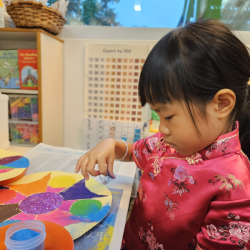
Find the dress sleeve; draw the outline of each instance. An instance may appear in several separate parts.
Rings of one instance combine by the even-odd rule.
[[[156,133],[156,134],[150,137],[145,138],[140,140],[136,142],[132,145],[132,153],[133,159],[139,169],[144,170],[146,163],[148,159],[153,153],[157,153],[157,149],[156,145],[159,140],[160,136],[161,138],[161,133]]]

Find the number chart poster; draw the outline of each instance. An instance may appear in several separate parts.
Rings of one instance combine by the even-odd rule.
[[[110,210],[106,217],[97,225],[81,237],[75,240],[74,243],[74,249],[76,250],[89,249],[97,249],[108,250],[112,237],[115,223],[122,196],[123,192],[123,190],[119,189],[114,189],[110,188],[110,189],[112,196],[112,202]]]
[[[131,143],[141,139],[141,134],[143,123],[139,122],[127,122],[107,120],[92,119],[88,118],[83,118],[83,150],[89,150],[97,145],[101,140],[108,138],[118,139],[122,139]]]
[[[145,60],[149,52],[149,45],[134,45],[102,44],[86,44],[85,71],[85,118],[89,118],[133,122],[141,122],[142,118],[142,108],[139,101],[138,94],[138,85],[140,73],[145,62]]]

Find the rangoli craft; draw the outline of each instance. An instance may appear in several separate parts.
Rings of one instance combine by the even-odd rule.
[[[20,154],[8,151],[2,150],[0,148],[0,185],[5,185],[15,181],[21,178],[26,172],[29,165],[29,160],[26,158],[21,156]]]
[[[28,175],[13,183],[4,186],[0,186],[0,227],[7,225],[14,222],[29,220],[40,220],[53,222],[62,226],[68,230],[74,239],[78,238],[99,223],[107,214],[110,209],[112,198],[111,192],[105,187],[93,179],[87,181],[79,174],[75,174],[52,171],[50,172],[45,172]]]

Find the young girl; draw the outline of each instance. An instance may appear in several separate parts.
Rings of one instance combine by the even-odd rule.
[[[159,133],[136,142],[132,145],[123,141],[116,141],[112,139],[106,139],[79,159],[76,169],[76,173],[81,169],[83,176],[88,180],[90,174],[94,176],[101,174],[109,175],[115,178],[112,170],[114,159],[122,159],[126,161],[134,160],[137,166],[143,171],[135,203],[130,217],[125,228],[123,243],[123,249],[134,250],[170,250],[196,249],[223,250],[250,249],[250,164],[246,155],[250,156],[250,121],[249,92],[248,81],[250,77],[250,60],[247,49],[240,40],[236,38],[226,26],[216,21],[208,20],[190,24],[182,28],[178,28],[170,32],[157,43],[149,55],[141,73],[139,85],[139,94],[142,105],[148,103],[158,114],[160,118]],[[94,171],[96,162],[99,166],[99,171]]]

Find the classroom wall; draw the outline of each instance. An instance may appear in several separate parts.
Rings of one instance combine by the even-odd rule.
[[[59,37],[65,41],[64,46],[64,146],[76,149],[82,149],[83,145],[83,129],[82,127],[84,115],[84,101],[85,95],[84,88],[85,54],[85,47],[86,43],[126,44],[149,44],[151,49],[158,40],[172,29],[150,28],[135,28],[113,27],[83,26],[70,26],[66,25],[62,31]],[[236,32],[236,34],[245,44],[250,45],[250,32],[246,31]]]

